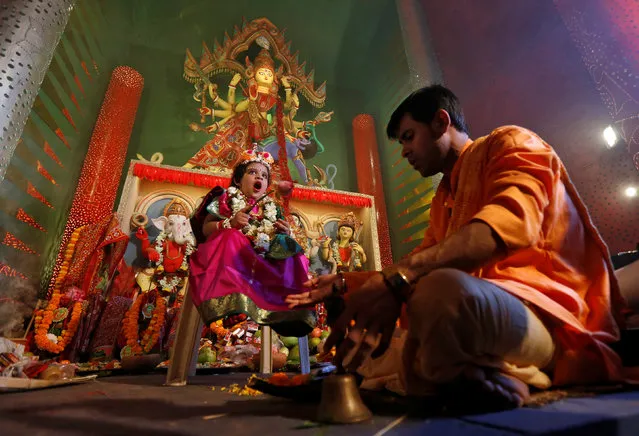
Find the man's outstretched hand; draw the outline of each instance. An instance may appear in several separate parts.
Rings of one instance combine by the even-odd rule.
[[[397,298],[388,288],[381,274],[376,274],[367,281],[360,289],[350,292],[346,304],[345,309],[332,327],[332,331],[326,342],[325,349],[330,350],[333,346],[337,346],[337,350],[334,360],[335,364],[353,372],[370,356],[378,357],[384,353],[390,344],[397,321],[400,315],[401,303]],[[350,322],[354,320],[354,327]]]
[[[303,285],[306,291],[298,294],[291,294],[286,297],[285,301],[288,305],[290,309],[298,308],[311,307],[326,300],[332,293],[332,287],[339,279],[338,274],[329,274],[320,276],[307,281]]]

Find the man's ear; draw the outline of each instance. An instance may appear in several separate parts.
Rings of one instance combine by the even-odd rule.
[[[442,109],[440,109],[436,112],[435,119],[439,128],[445,131],[447,127],[451,125],[451,119],[449,114],[446,110]]]
[[[451,127],[451,119],[449,114],[446,110],[442,109],[438,109],[431,123],[431,127],[433,130],[437,138],[443,135],[447,130],[450,125]]]

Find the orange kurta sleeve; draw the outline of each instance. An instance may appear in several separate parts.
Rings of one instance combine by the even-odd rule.
[[[491,138],[489,161],[486,167],[484,191],[487,202],[472,219],[484,221],[497,233],[510,250],[528,247],[537,243],[541,236],[544,213],[560,175],[560,164],[554,152],[537,138],[524,131],[514,131],[510,130]]]

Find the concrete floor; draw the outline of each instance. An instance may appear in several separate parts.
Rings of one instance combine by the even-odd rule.
[[[527,408],[499,413],[451,418],[408,418],[399,410],[373,410],[377,413],[371,422],[354,426],[320,426],[312,422],[316,413],[316,405],[299,403],[267,396],[245,397],[221,391],[220,387],[236,383],[243,385],[248,374],[205,375],[192,378],[188,386],[180,388],[162,387],[164,376],[160,374],[105,377],[85,384],[19,393],[0,394],[0,435],[144,435],[165,436],[188,435],[265,435],[276,434],[323,435],[442,434],[487,436],[506,435],[639,435],[639,392],[626,392],[587,398],[569,398],[537,409]]]

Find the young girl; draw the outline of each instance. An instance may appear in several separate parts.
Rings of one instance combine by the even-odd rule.
[[[245,152],[233,172],[231,186],[226,190],[218,186],[209,192],[192,218],[191,223],[199,243],[197,251],[190,258],[190,283],[193,300],[206,324],[229,315],[244,313],[260,324],[272,325],[279,333],[288,336],[303,336],[312,330],[314,320],[308,311],[289,311],[285,299],[288,295],[302,292],[304,283],[308,278],[308,262],[301,247],[291,236],[290,226],[284,218],[281,207],[270,197],[271,169],[274,160],[270,154],[253,149]],[[292,182],[278,182],[278,190],[283,194],[292,190]]]

